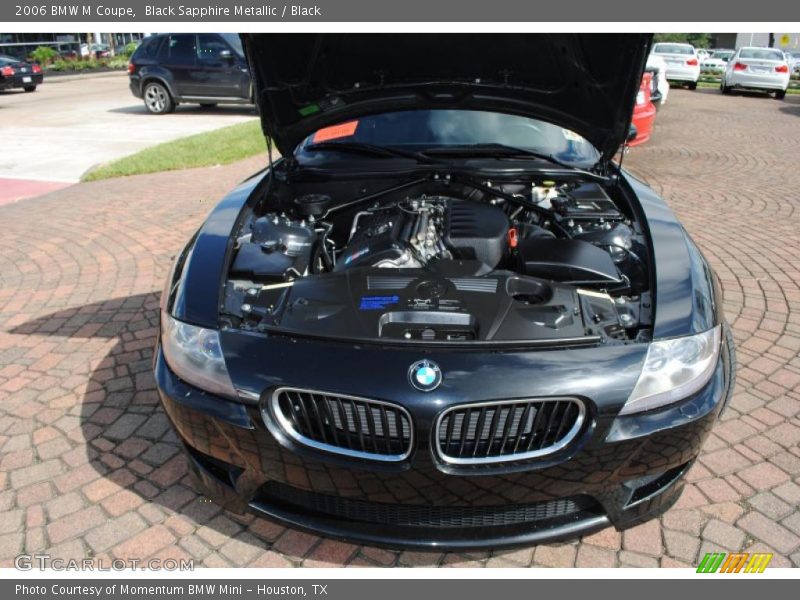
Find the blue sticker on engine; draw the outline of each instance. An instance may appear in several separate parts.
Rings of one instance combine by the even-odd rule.
[[[359,309],[363,311],[370,310],[383,310],[393,305],[396,305],[399,301],[399,296],[395,295],[391,296],[365,296],[361,297],[360,305]]]

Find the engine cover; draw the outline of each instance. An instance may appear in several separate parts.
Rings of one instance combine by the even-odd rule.
[[[502,210],[492,205],[467,201],[454,200],[449,203],[445,228],[445,242],[453,251],[455,257],[467,259],[476,259],[493,268],[499,264],[507,247],[507,238],[509,227],[508,218]]]

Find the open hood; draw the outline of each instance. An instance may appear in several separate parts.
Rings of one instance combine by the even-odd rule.
[[[303,139],[320,128],[365,115],[409,109],[472,109],[514,114],[548,121],[581,134],[609,160],[626,138],[652,35],[648,34],[243,34],[242,38],[250,65],[263,128],[283,155],[290,155]]]

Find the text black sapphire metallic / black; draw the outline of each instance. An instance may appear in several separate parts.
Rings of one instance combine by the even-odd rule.
[[[625,140],[651,39],[649,35],[506,34],[502,35],[249,35],[242,36],[264,132],[283,156],[225,196],[177,258],[162,297],[161,332],[154,365],[161,400],[188,454],[191,470],[208,496],[234,512],[251,512],[332,537],[390,546],[452,548],[493,547],[573,538],[610,526],[623,529],[663,514],[680,496],[686,474],[733,391],[735,357],[716,275],[668,207],[655,193],[611,160]]]

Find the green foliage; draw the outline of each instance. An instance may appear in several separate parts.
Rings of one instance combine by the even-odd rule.
[[[661,42],[687,43],[691,44],[697,48],[709,48],[711,45],[711,33],[660,33],[654,35],[654,43]]]
[[[41,65],[48,65],[55,61],[59,56],[55,49],[49,46],[40,46],[30,53],[30,58],[31,60],[40,64]]]
[[[130,57],[134,52],[138,46],[138,42],[132,41],[125,45],[119,54],[125,57]]]
[[[266,143],[258,118],[246,122],[152,146],[129,156],[100,165],[90,170],[82,176],[82,181],[88,181],[139,174],[226,164],[262,153],[266,164]],[[156,122],[164,117],[150,116]]]
[[[105,69],[117,69],[121,70],[127,68],[128,59],[124,56],[109,57],[111,58],[70,60],[59,59],[49,66],[48,70],[54,72],[81,72]]]

